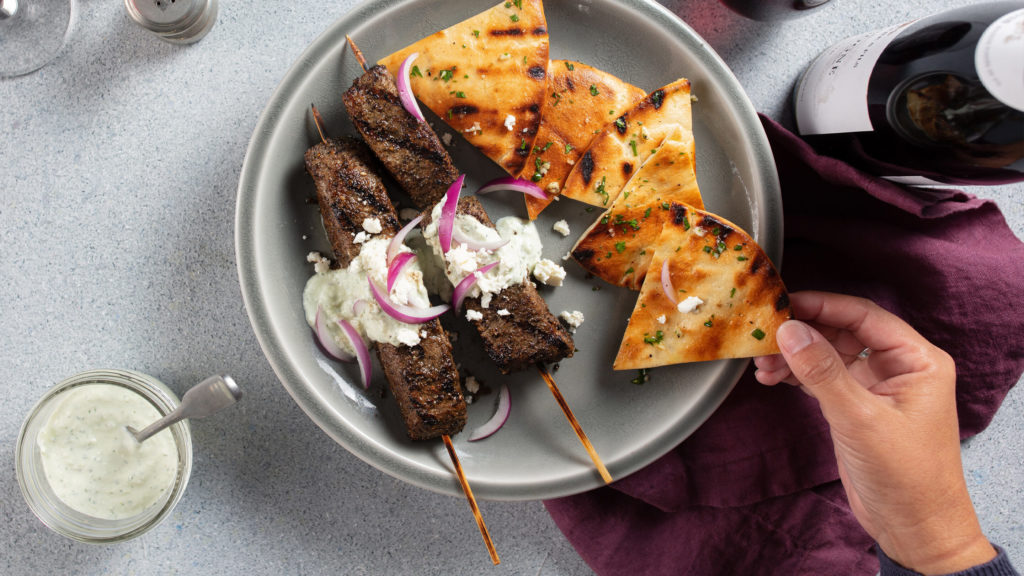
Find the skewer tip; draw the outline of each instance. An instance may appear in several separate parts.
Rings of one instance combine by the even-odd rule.
[[[458,479],[475,518],[482,537],[493,564],[497,565],[501,563],[497,553],[489,532],[481,514],[470,486],[466,478],[460,462],[449,435],[443,434],[442,439],[453,465]]]
[[[364,56],[361,51],[349,35],[346,35],[346,39],[348,44],[354,55],[364,71],[368,70],[367,69],[367,62]]]
[[[542,377],[546,383],[580,441],[583,445],[594,464],[598,472],[605,484],[609,484],[613,481],[612,477],[576,418],[571,409],[558,388],[553,378],[545,366],[541,363],[537,363],[536,367]]]

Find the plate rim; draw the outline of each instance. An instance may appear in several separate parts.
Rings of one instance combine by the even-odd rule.
[[[257,258],[255,254],[254,202],[264,164],[255,162],[266,157],[271,138],[264,138],[279,120],[287,100],[286,95],[304,80],[304,74],[317,62],[311,56],[337,44],[337,37],[344,25],[404,4],[412,5],[425,0],[365,0],[331,22],[301,53],[272,92],[260,114],[243,159],[236,199],[235,228],[235,257],[244,306],[262,352],[281,384],[306,415],[333,440],[364,462],[402,481],[436,492],[461,497],[461,488],[451,473],[397,457],[355,426],[346,426],[340,430],[326,418],[326,414],[302,388],[302,379],[292,364],[270,322],[268,304],[258,284]],[[751,171],[760,181],[750,184],[766,202],[758,208],[765,212],[754,221],[755,237],[777,268],[781,268],[783,229],[781,189],[771,148],[754,106],[731,70],[709,44],[678,16],[653,0],[616,0],[628,9],[635,9],[695,54],[702,54],[701,61],[728,96],[726,100],[740,113],[736,119],[739,127],[748,137],[747,146],[752,154]],[[651,464],[687,438],[709,418],[731,392],[749,363],[749,359],[720,360],[721,377],[729,384],[715,387],[696,402],[692,418],[669,427],[676,442],[662,444],[651,442],[616,462],[606,463],[616,479],[621,479]],[[600,487],[604,484],[591,467],[571,476],[529,484],[511,485],[498,482],[472,483],[477,499],[516,501],[564,497]]]

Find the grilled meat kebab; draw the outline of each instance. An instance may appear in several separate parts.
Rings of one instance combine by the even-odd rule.
[[[392,392],[400,409],[409,437],[414,440],[425,440],[458,433],[466,424],[466,403],[463,397],[450,342],[439,321],[435,319],[418,326],[426,335],[417,346],[398,346],[378,342],[375,348]],[[367,218],[379,218],[383,236],[394,236],[400,228],[396,214],[381,180],[374,171],[375,160],[364,144],[353,138],[318,143],[305,153],[306,169],[315,181],[321,214],[337,265],[345,267],[359,254],[360,246],[354,242],[355,235],[362,230],[362,221]]]
[[[429,125],[418,121],[402,107],[394,77],[382,66],[378,65],[367,69],[343,95],[343,101],[354,124],[367,143],[388,170],[411,197],[420,210],[429,211],[444,195],[459,175],[448,154]],[[482,338],[487,354],[503,373],[509,373],[539,362],[554,362],[573,355],[574,345],[570,333],[550,312],[533,283],[526,283],[507,288],[492,298],[489,308],[481,308],[479,299],[467,299],[467,306],[482,313],[485,318],[474,323]],[[458,211],[474,217],[487,226],[494,227],[479,201],[474,198],[461,198]],[[495,314],[498,309],[506,309],[513,314],[503,317]]]

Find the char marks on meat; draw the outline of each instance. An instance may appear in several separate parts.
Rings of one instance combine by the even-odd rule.
[[[376,351],[406,426],[409,437],[414,440],[425,440],[458,433],[466,424],[466,408],[450,343],[437,319],[418,326],[426,335],[417,346],[395,346],[383,343],[377,343]],[[306,168],[315,181],[323,222],[337,262],[346,267],[359,252],[361,246],[354,242],[354,236],[363,230],[362,223],[365,218],[379,218],[383,236],[393,236],[399,228],[398,220],[383,183],[374,171],[375,161],[366,146],[357,140],[345,139],[316,144],[306,152]]]
[[[395,80],[385,67],[377,64],[362,74],[343,95],[344,104],[355,126],[376,155],[418,206],[422,207],[434,204],[443,197],[448,187],[459,174],[437,136],[427,124],[419,122],[402,107]]]

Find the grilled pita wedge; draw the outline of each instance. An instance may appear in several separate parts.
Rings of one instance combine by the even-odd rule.
[[[568,176],[562,191],[562,195],[603,208],[609,207],[633,173],[668,135],[678,128],[687,134],[692,133],[690,82],[685,79],[681,79],[651,93],[632,108],[615,118],[596,136]]]
[[[541,115],[541,123],[530,155],[519,178],[535,181],[549,196],[546,200],[524,195],[530,220],[534,220],[559,192],[573,166],[588,147],[595,134],[600,132],[610,119],[628,109],[646,95],[644,91],[609,74],[581,63],[561,60],[553,60],[549,63],[547,89]]]
[[[690,133],[684,135],[678,127],[635,173],[609,208],[580,238],[571,253],[583,268],[610,283],[638,291],[642,286],[672,204],[684,204],[700,209],[704,208],[694,169],[694,141]]]
[[[773,354],[779,352],[775,337],[778,326],[792,316],[788,294],[780,277],[765,253],[745,232],[721,217],[680,204],[672,204],[639,296],[614,363],[616,370],[645,368],[680,363]],[[670,301],[663,286],[661,270],[667,260],[672,291],[679,305]]]
[[[420,101],[511,175],[518,175],[522,170],[538,130],[546,86],[546,73],[548,61],[548,33],[541,0],[517,0],[499,4],[493,8],[427,37],[380,60],[389,71],[397,76],[401,64],[410,54],[419,53],[410,79],[413,92]]]

